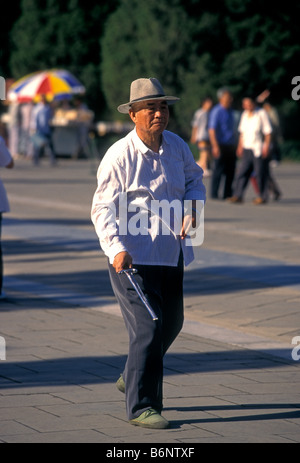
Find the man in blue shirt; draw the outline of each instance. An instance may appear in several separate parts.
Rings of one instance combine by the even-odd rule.
[[[220,183],[223,177],[225,177],[223,199],[225,199],[232,196],[232,185],[235,173],[236,157],[236,150],[235,127],[234,113],[231,108],[232,102],[232,95],[230,91],[224,88],[219,90],[217,94],[218,95],[219,103],[212,110],[209,119],[208,127],[214,161],[213,173],[211,183],[211,197],[218,200]]]
[[[43,150],[47,153],[50,158],[51,165],[55,165],[56,163],[55,153],[54,152],[52,142],[52,131],[51,122],[53,115],[51,107],[48,103],[46,95],[41,95],[41,102],[37,104],[33,111],[33,115],[32,128],[34,132],[33,139],[34,150],[33,161],[35,165],[38,165],[41,152]]]

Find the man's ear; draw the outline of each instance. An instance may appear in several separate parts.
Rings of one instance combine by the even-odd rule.
[[[129,115],[131,119],[135,124],[136,121],[136,113],[132,110],[130,108],[129,113]]]

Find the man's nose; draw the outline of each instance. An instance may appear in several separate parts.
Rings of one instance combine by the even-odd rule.
[[[156,108],[155,114],[161,116],[163,114],[165,110],[162,108]]]

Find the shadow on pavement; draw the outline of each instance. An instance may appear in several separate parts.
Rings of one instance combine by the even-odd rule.
[[[115,383],[123,369],[126,361],[126,355],[117,355],[113,356],[57,358],[43,360],[8,362],[0,362],[0,387],[23,388],[63,386],[78,385],[82,386],[100,384]],[[230,372],[275,368],[287,366],[288,362],[274,357],[257,352],[246,350],[220,351],[205,353],[171,353],[166,355],[164,365],[165,378],[186,374],[190,375],[199,373]],[[199,396],[201,396],[201,378],[199,378]],[[32,349],[38,352],[38,346]]]
[[[235,422],[265,421],[268,420],[288,420],[299,419],[300,415],[300,404],[278,403],[269,404],[267,403],[259,403],[257,404],[252,404],[217,406],[185,407],[167,408],[164,410],[175,410],[178,412],[199,412],[199,414],[204,412],[217,415],[220,412],[237,412],[236,416],[223,417],[221,416],[204,417],[179,420],[175,420],[171,422],[171,427],[176,429],[186,424],[224,423]],[[256,410],[256,414],[252,412]],[[296,408],[297,410],[290,410]]]

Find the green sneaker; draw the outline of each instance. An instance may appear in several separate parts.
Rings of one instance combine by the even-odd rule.
[[[139,426],[147,428],[158,429],[164,429],[169,428],[170,425],[168,421],[163,417],[155,410],[151,408],[144,412],[138,417],[129,421],[129,423],[135,426]]]
[[[123,393],[125,393],[125,383],[122,375],[121,373],[120,377],[116,383],[116,386],[119,391]]]

